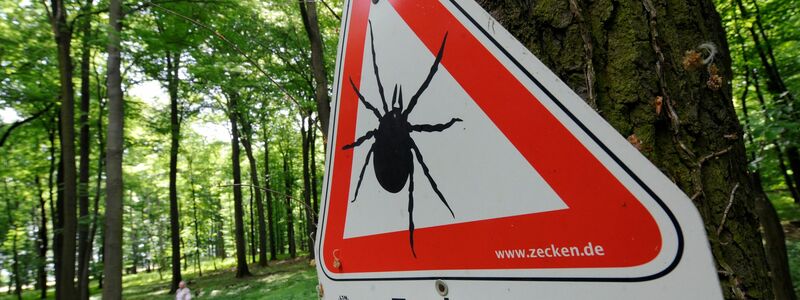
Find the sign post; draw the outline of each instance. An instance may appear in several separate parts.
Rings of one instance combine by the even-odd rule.
[[[318,275],[325,299],[515,299],[519,298],[610,299],[721,299],[721,292],[701,219],[688,197],[472,0],[346,0],[335,76],[332,121],[316,248]]]

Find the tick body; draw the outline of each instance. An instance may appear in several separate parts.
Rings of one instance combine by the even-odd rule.
[[[357,138],[353,143],[343,146],[341,150],[348,150],[360,146],[366,141],[375,138],[368,151],[364,164],[361,169],[352,202],[356,201],[367,166],[372,161],[376,179],[382,188],[391,193],[397,193],[401,191],[407,186],[409,195],[408,207],[409,219],[409,242],[412,254],[416,258],[416,253],[414,249],[414,223],[413,219],[414,203],[414,183],[415,161],[421,168],[435,193],[454,219],[454,213],[434,180],[419,148],[411,136],[410,132],[440,132],[463,120],[453,117],[449,122],[441,124],[409,124],[408,118],[423,92],[426,90],[438,69],[443,56],[447,37],[445,32],[441,46],[427,76],[416,92],[410,99],[407,107],[404,107],[402,87],[395,84],[390,107],[387,103],[380,77],[376,58],[373,30],[370,22],[370,35],[374,72],[383,109],[383,113],[367,101],[351,78],[350,83],[362,104],[375,115],[379,122],[378,127]]]
[[[413,142],[411,139],[408,128],[411,126],[406,121],[399,118],[399,109],[394,109],[389,114],[385,114],[380,120],[380,124],[373,145],[374,156],[373,161],[375,174],[378,181],[382,188],[391,193],[399,193],[405,186],[410,174],[413,162],[411,146]]]

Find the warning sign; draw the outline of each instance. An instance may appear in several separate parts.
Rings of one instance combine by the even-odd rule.
[[[476,4],[471,2],[426,0],[352,0],[346,3],[340,43],[324,192],[317,246],[319,277],[328,297],[333,290],[344,295],[403,296],[390,294],[402,284],[425,295],[434,292],[433,280],[483,282],[485,290],[471,291],[470,298],[497,287],[509,296],[530,294],[530,286],[508,289],[515,282],[632,282],[627,290],[662,288],[684,281],[673,281],[676,274],[706,287],[696,295],[721,297],[702,225],[691,201],[586,104]],[[369,280],[372,290],[348,283]],[[580,295],[582,289],[573,286],[567,295]]]

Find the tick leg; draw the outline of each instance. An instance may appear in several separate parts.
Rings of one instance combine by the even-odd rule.
[[[342,150],[347,150],[353,148],[354,148],[360,145],[365,141],[373,137],[375,134],[377,130],[372,130],[367,132],[364,136],[358,138],[354,143],[346,145],[342,147]]]
[[[378,67],[376,61],[376,54],[374,44],[374,37],[372,27],[371,20],[369,21],[370,33],[371,48],[373,60],[374,72],[376,77],[379,93],[382,101],[384,112],[388,113],[387,103],[385,98],[384,91],[379,75]]]
[[[443,203],[448,209],[453,217],[454,219],[454,214],[448,203],[439,189],[436,183],[430,174],[429,170],[423,159],[423,157],[419,149],[413,139],[411,142],[411,146],[415,153],[417,160],[421,166],[425,175],[428,179],[433,189]]]
[[[434,124],[436,125],[425,124],[411,125],[411,131],[422,132],[440,132],[452,126],[456,122],[463,121],[458,118],[453,118],[448,122],[444,124]]]
[[[365,162],[360,172],[355,192],[354,197],[351,201],[351,203],[356,201],[357,197],[363,178],[366,169],[370,161],[370,159],[374,149],[374,147],[371,147],[367,153]]]
[[[410,245],[412,254],[416,259],[416,255],[414,247],[414,230],[415,228],[413,220],[413,215],[414,199],[413,200],[414,183],[413,179],[414,171],[413,162],[410,167],[409,188],[409,201],[408,205],[409,221],[409,233]]]
[[[351,77],[349,79],[352,87],[357,94],[360,100],[364,105],[365,107],[373,112],[378,119],[380,119],[381,115],[379,111],[373,106],[368,102],[366,100],[354,83]]]
[[[417,92],[411,98],[408,105],[407,109],[403,113],[403,117],[407,117],[413,109],[417,102],[419,98],[424,91],[429,85],[434,75],[438,69],[440,63],[442,58],[445,45],[447,37],[447,33],[445,33],[440,49],[432,66],[428,75],[425,80],[422,84]]]

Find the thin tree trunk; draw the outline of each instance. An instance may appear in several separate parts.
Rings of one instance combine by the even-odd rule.
[[[283,165],[284,177],[285,197],[286,219],[288,250],[291,258],[296,258],[296,245],[294,229],[294,219],[291,199],[292,189],[292,178],[289,166],[289,154],[284,152],[283,155]]]
[[[323,43],[319,28],[317,14],[316,2],[302,0],[298,2],[305,30],[309,39],[311,47],[311,68],[315,83],[315,95],[319,120],[320,120],[323,130],[323,138],[327,141],[327,130],[329,125],[330,105],[330,98],[328,94],[328,83],[326,67],[325,67]]]
[[[243,136],[241,141],[249,162],[251,183],[254,188],[255,199],[257,211],[258,231],[259,266],[267,266],[267,231],[265,219],[263,201],[261,188],[259,184],[259,178],[257,168],[257,162],[253,153],[252,144],[253,132],[251,123],[247,120],[243,119],[241,123]]]
[[[40,299],[47,299],[47,273],[46,269],[47,261],[48,238],[47,229],[47,222],[46,201],[43,195],[40,178],[37,173],[34,182],[39,200],[39,204],[40,222],[38,230],[38,259],[40,260],[37,265],[37,287],[41,290]]]
[[[778,166],[788,190],[796,203],[800,200],[800,193],[791,176],[788,172],[788,170],[785,164],[783,152],[782,148],[776,140],[772,140],[771,143],[774,149]],[[774,122],[768,113],[765,98],[760,87],[758,74],[753,74],[754,84],[757,97],[765,121],[770,122]]]
[[[52,237],[53,241],[53,246],[54,274],[56,278],[55,284],[56,298],[60,297],[61,286],[61,282],[58,278],[62,267],[61,261],[62,257],[60,254],[62,250],[63,240],[62,232],[63,222],[63,171],[62,162],[59,156],[55,172],[56,173],[55,182],[56,192],[55,201],[55,208],[53,208],[53,201],[51,198],[51,220],[53,224],[53,233]],[[59,131],[59,137],[60,135],[60,128]]]
[[[55,254],[61,256],[61,268],[57,278],[60,283],[60,289],[57,299],[75,299],[75,263],[77,220],[76,201],[77,192],[76,187],[76,170],[74,136],[74,100],[73,69],[71,54],[71,39],[72,30],[68,27],[66,7],[63,0],[51,0],[52,11],[51,22],[57,47],[59,72],[60,76],[61,116],[61,148],[64,178],[64,206],[61,253]]]
[[[102,188],[103,163],[105,160],[105,145],[103,135],[103,125],[102,121],[104,113],[104,106],[102,98],[98,98],[98,117],[97,121],[98,143],[98,156],[97,169],[96,186],[94,198],[91,227],[90,229],[88,245],[86,261],[86,265],[89,266],[91,262],[95,238],[97,233],[99,214],[99,204],[101,196]],[[83,270],[84,274],[80,274],[85,278],[87,278],[86,287],[88,289],[89,268],[88,267]],[[102,255],[102,251],[100,251],[99,255]],[[99,92],[97,97],[100,97]]]
[[[15,283],[15,287],[14,292],[18,300],[22,300],[22,287],[20,267],[19,255],[17,247],[17,239],[16,226],[12,225],[12,248],[13,270],[13,279]]]
[[[314,221],[316,222],[318,218],[319,208],[318,182],[317,178],[316,157],[316,148],[315,144],[316,140],[316,131],[312,124],[310,131],[310,143],[311,175],[313,208],[314,216]]]
[[[275,221],[275,215],[273,209],[273,203],[270,180],[271,176],[269,165],[269,137],[267,133],[266,125],[262,129],[264,145],[264,186],[266,190],[266,194],[267,214],[269,242],[270,260],[277,260],[277,249],[275,228],[276,230]]]
[[[502,1],[478,0],[479,4],[569,86],[591,104],[595,104],[602,116],[624,137],[634,136],[641,141],[640,151],[692,198],[708,230],[709,242],[716,261],[723,290],[726,298],[773,298],[773,293],[757,218],[754,208],[759,191],[747,172],[747,160],[742,139],[730,139],[725,136],[737,136],[741,131],[731,100],[731,86],[724,82],[732,78],[730,53],[720,18],[712,1],[656,0],[605,2],[574,0],[566,4],[562,2],[544,2],[531,5],[524,1]],[[718,90],[707,84],[709,75],[705,67],[694,70],[683,69],[681,58],[688,52],[707,42],[715,44],[719,50],[713,61],[723,79],[723,86]],[[660,115],[654,108],[655,99],[663,99],[664,113]],[[730,201],[734,186],[738,186],[734,201]],[[582,48],[573,56],[562,55]],[[726,223],[719,225],[725,211]]]
[[[307,120],[306,124],[301,124],[300,128],[301,130],[302,156],[303,186],[303,199],[305,206],[303,210],[305,213],[305,225],[306,231],[303,240],[307,240],[309,249],[313,247],[315,237],[314,233],[316,229],[313,223],[314,217],[314,213],[311,209],[311,177],[309,164],[311,148],[310,150],[311,132],[314,130],[312,122],[311,113],[309,110],[308,116],[303,118],[303,123]],[[314,260],[314,251],[309,251],[309,258]]]
[[[90,167],[90,129],[89,125],[90,103],[90,73],[91,55],[90,45],[91,25],[90,18],[85,18],[81,27],[82,35],[81,76],[81,84],[80,89],[81,95],[79,124],[80,122],[79,145],[80,150],[79,179],[78,189],[79,201],[79,218],[78,233],[79,237],[78,244],[78,287],[79,299],[85,300],[89,300],[88,274],[89,248],[89,219],[89,193],[88,188]],[[82,13],[88,13],[92,8],[92,1],[88,0],[81,10]]]
[[[255,232],[256,231],[255,227],[255,223],[254,202],[253,188],[252,186],[248,189],[250,193],[248,211],[249,209],[249,219],[250,227],[249,236],[251,259],[251,263],[255,263],[257,254]]]
[[[200,277],[202,277],[202,269],[200,265],[200,248],[199,227],[199,223],[197,211],[197,205],[196,192],[194,182],[194,175],[192,165],[192,159],[190,154],[187,158],[189,172],[190,186],[191,195],[193,210],[194,236],[196,245],[196,267]]]
[[[22,288],[19,255],[17,247],[17,231],[18,229],[13,214],[18,208],[18,203],[12,203],[10,198],[8,187],[8,183],[3,177],[3,193],[7,205],[5,206],[7,222],[9,223],[8,232],[11,236],[12,240],[12,274],[9,283],[14,282],[14,295],[20,300],[22,299]],[[11,285],[9,285],[9,294],[11,291]]]
[[[180,132],[179,110],[178,103],[178,73],[180,62],[180,52],[174,55],[168,50],[166,54],[167,68],[167,75],[168,89],[170,100],[170,119],[171,137],[169,177],[170,224],[172,263],[172,277],[170,289],[170,293],[175,293],[181,280],[181,254],[179,219],[179,212],[177,194],[177,168],[179,148]]]
[[[238,121],[238,94],[232,91],[229,95],[228,111],[232,134],[231,146],[232,148],[232,156],[234,203],[235,235],[237,266],[236,278],[251,276],[248,268],[247,261],[246,245],[244,236],[245,227],[243,219],[243,215],[241,183],[240,155]]]
[[[121,21],[123,17],[121,7],[121,0],[111,0],[109,6],[109,33],[107,69],[108,127],[106,153],[107,157],[106,162],[106,196],[103,250],[103,290],[102,297],[106,300],[117,300],[122,299],[122,264],[123,260],[122,251],[123,242],[122,238],[123,210],[123,194],[122,157],[124,134],[123,130],[124,110],[120,68],[121,59],[120,52],[120,43]]]

